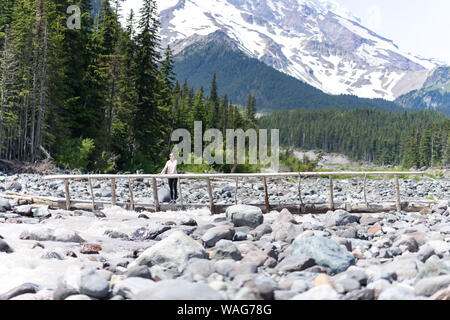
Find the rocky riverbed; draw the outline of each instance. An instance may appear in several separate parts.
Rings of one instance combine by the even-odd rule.
[[[372,214],[355,214],[340,210],[320,215],[292,215],[287,209],[263,214],[259,208],[248,205],[230,206],[224,214],[211,215],[208,209],[151,213],[130,211],[112,206],[96,212],[56,210],[43,206],[18,204],[16,200],[0,199],[0,299],[74,300],[111,299],[283,299],[389,300],[402,299],[450,299],[450,223],[449,180],[426,180],[402,182],[404,198],[434,197],[438,201],[431,211],[419,213],[391,212]],[[39,175],[1,176],[0,189],[44,196],[58,196],[64,190],[58,182],[44,182]],[[375,200],[392,200],[393,191],[389,181],[368,180],[368,192]],[[360,179],[337,180],[337,188],[343,188],[341,196],[356,198],[361,196]],[[273,184],[271,197],[288,200],[296,194],[297,184],[286,183]],[[304,195],[323,197],[328,180],[304,180]],[[247,197],[250,203],[260,189],[257,181],[241,186],[240,199]],[[224,201],[235,201],[227,194],[235,184],[230,182],[215,185],[216,196]],[[70,188],[81,198],[89,199],[90,195],[83,183],[74,181]],[[136,196],[149,197],[147,181],[135,182]],[[202,195],[190,201],[207,201],[194,181],[186,190],[187,198],[197,191]],[[110,191],[107,182],[97,182],[101,185],[95,189],[99,194]],[[119,183],[118,196],[127,194],[128,185]]]

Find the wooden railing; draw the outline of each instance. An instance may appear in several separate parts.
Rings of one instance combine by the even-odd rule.
[[[66,210],[70,210],[71,201],[69,189],[69,180],[86,180],[88,181],[92,204],[92,209],[95,210],[95,202],[92,184],[92,180],[111,180],[111,204],[116,205],[116,180],[129,180],[129,186],[131,209],[134,210],[135,204],[132,184],[133,180],[148,179],[152,180],[154,207],[155,212],[160,211],[160,205],[158,197],[157,179],[163,179],[174,178],[178,179],[181,207],[184,208],[183,195],[181,187],[181,179],[205,179],[207,183],[207,188],[209,199],[210,211],[215,214],[215,206],[211,181],[213,179],[234,179],[236,183],[235,196],[235,204],[237,204],[237,192],[239,179],[252,178],[262,178],[264,187],[266,212],[270,212],[270,206],[267,182],[268,178],[298,178],[298,198],[301,206],[305,206],[301,194],[301,177],[318,177],[329,176],[329,195],[328,206],[330,210],[334,210],[333,176],[364,176],[364,181],[363,185],[364,191],[364,201],[368,207],[366,188],[367,176],[383,176],[394,175],[395,190],[396,196],[396,207],[397,211],[401,211],[401,205],[399,179],[399,175],[423,175],[425,172],[386,172],[380,171],[378,172],[295,172],[273,173],[226,174],[177,174],[173,175],[149,174],[135,174],[113,175],[106,174],[90,175],[60,175],[46,176],[44,180],[64,180],[65,184]]]

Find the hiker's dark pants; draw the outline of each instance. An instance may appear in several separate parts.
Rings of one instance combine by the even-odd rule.
[[[168,179],[170,191],[171,200],[176,200],[177,198],[177,185],[178,179]]]

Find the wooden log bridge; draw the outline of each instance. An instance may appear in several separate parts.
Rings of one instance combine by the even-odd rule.
[[[133,210],[146,210],[155,212],[179,209],[187,209],[204,208],[205,204],[188,204],[183,202],[183,191],[181,187],[181,179],[200,179],[205,180],[209,199],[209,209],[213,214],[223,212],[230,205],[216,204],[214,201],[212,179],[234,179],[236,184],[234,204],[238,204],[238,183],[245,179],[254,178],[262,180],[264,191],[264,204],[251,204],[259,207],[266,213],[284,208],[300,213],[324,213],[330,210],[343,209],[350,212],[377,212],[394,210],[399,211],[419,211],[425,208],[430,208],[435,202],[426,200],[409,202],[402,202],[400,196],[400,188],[399,175],[423,175],[425,172],[380,172],[294,172],[272,173],[228,174],[181,174],[169,175],[153,174],[109,175],[104,174],[94,175],[56,175],[43,177],[47,180],[63,180],[65,184],[65,201],[55,198],[29,197],[34,199],[38,199],[54,208],[94,210],[109,204],[121,206]],[[363,176],[364,202],[360,203],[336,203],[334,197],[334,184],[333,176]],[[366,193],[366,182],[367,176],[394,176],[395,201],[379,202],[368,203]],[[270,179],[278,179],[281,178],[298,178],[298,202],[290,204],[271,204],[268,184]],[[329,177],[329,202],[324,204],[304,204],[302,197],[301,180],[306,177]],[[171,178],[179,179],[179,186],[180,204],[163,204],[159,202],[158,193],[157,179],[168,179]],[[134,199],[133,188],[133,181],[147,179],[152,181],[153,204],[137,204]],[[95,201],[92,185],[92,180],[109,180],[111,184],[111,202]],[[91,201],[71,199],[69,185],[70,181],[88,181]],[[116,184],[117,180],[128,180],[130,196],[130,202],[116,201]]]

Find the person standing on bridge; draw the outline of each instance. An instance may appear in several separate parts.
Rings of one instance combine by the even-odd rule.
[[[169,174],[169,175],[173,174],[177,174],[177,161],[178,160],[174,159],[174,156],[172,152],[169,156],[170,159],[167,161],[165,166],[161,173],[162,174]],[[170,195],[171,199],[170,204],[176,203],[177,195],[177,187],[178,179],[174,178],[176,179],[169,178],[168,180],[170,191]]]

